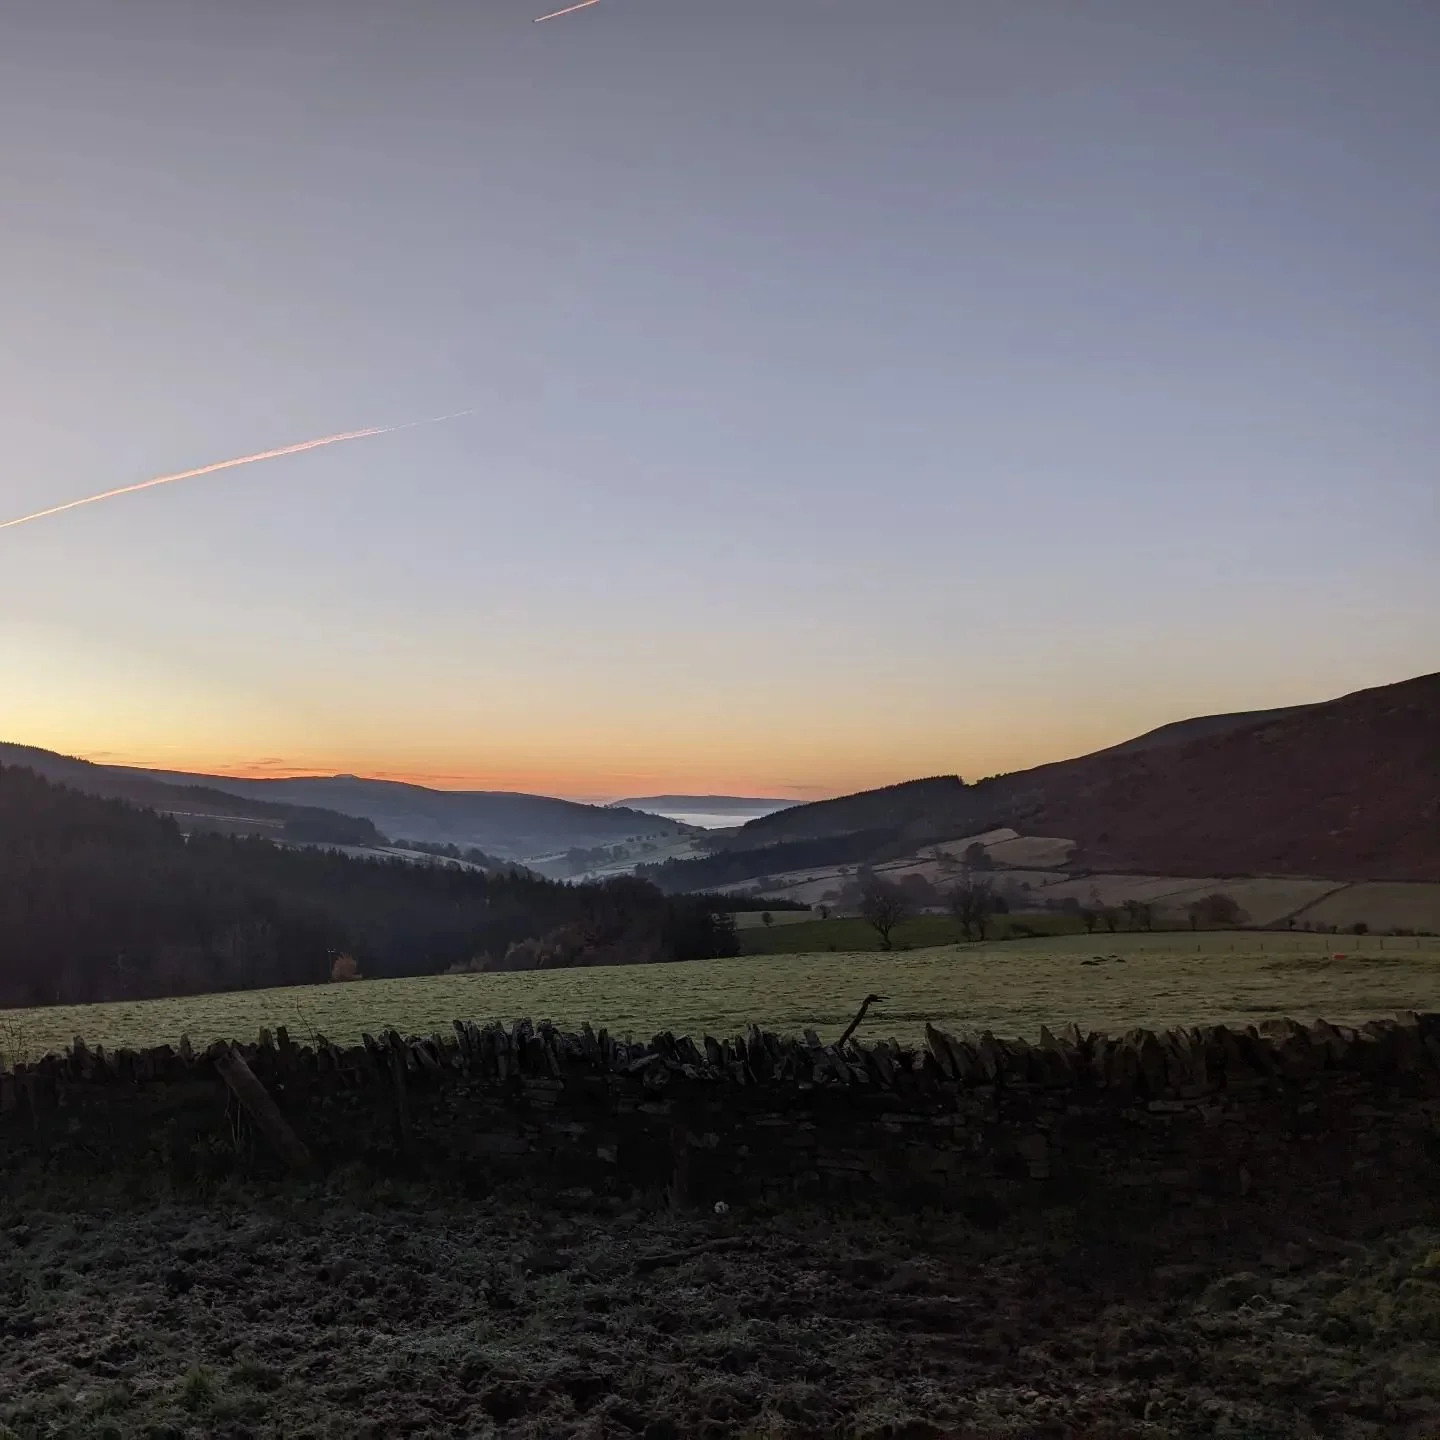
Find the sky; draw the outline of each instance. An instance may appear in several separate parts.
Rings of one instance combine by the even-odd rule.
[[[152,477],[347,431],[474,413],[194,478],[0,531],[0,737],[114,762],[256,774],[340,772],[598,798],[660,791],[818,796],[939,772],[975,777],[1084,752],[1185,715],[1309,701],[1440,669],[1440,10],[1433,0],[610,0],[541,26],[528,0],[8,0],[0,9],[0,521]]]

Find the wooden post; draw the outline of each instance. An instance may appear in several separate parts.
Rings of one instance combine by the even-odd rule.
[[[858,1028],[870,1006],[875,1003],[883,1003],[886,997],[870,993],[864,999],[856,1015],[844,1032],[837,1043],[836,1050],[841,1051]]]
[[[240,1054],[230,1046],[215,1061],[217,1071],[252,1120],[296,1174],[307,1174],[313,1170],[314,1162],[307,1148],[279,1110],[274,1101]]]

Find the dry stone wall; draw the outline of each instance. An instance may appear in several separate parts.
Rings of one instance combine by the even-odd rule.
[[[232,1055],[243,1059],[319,1166],[361,1162],[375,1170],[442,1177],[469,1187],[516,1181],[556,1193],[668,1196],[677,1205],[823,1195],[966,1207],[979,1218],[1023,1206],[1089,1202],[1115,1222],[1157,1207],[1221,1212],[1238,1201],[1338,1229],[1398,1203],[1425,1206],[1440,1190],[1440,1015],[1409,1015],[1356,1027],[1279,1020],[1244,1029],[1217,1026],[1114,1036],[1042,1031],[1039,1043],[927,1029],[925,1046],[851,1043],[843,1047],[760,1032],[722,1041],[661,1035],[631,1044],[585,1026],[578,1034],[523,1020],[509,1027],[456,1022],[452,1034],[405,1038],[393,1032],[347,1047],[262,1032],[258,1043],[108,1052],[78,1040],[68,1052],[0,1071],[0,1176],[33,1170],[167,1169],[181,1175],[235,1167],[278,1172],[282,1157],[247,1117],[221,1075]]]

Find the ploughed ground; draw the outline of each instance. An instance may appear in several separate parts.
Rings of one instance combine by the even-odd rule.
[[[201,1198],[129,1193],[104,1181],[84,1191],[27,1185],[0,1199],[0,1436],[358,1436],[813,1437],[1440,1436],[1440,1233],[1409,1213],[1375,1218],[1347,1239],[1263,1224],[1219,1230],[1202,1244],[1154,1232],[1117,1235],[1065,1208],[1023,1218],[851,1209],[672,1211],[572,1193],[474,1199],[344,1175],[310,1188],[219,1185]]]

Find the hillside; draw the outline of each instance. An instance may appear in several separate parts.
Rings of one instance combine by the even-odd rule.
[[[1284,716],[1292,716],[1312,707],[1298,706],[1265,710],[1212,715],[1193,718],[1167,724],[1097,753],[1114,756],[1185,744],[1200,739],[1213,738]]]
[[[1343,880],[1440,880],[1440,673],[1312,705],[1184,721],[1092,755],[965,785],[954,777],[919,781],[800,807],[748,824],[724,838],[728,851],[756,851],[751,874],[773,869],[766,851],[778,844],[886,830],[885,854],[896,853],[896,836],[912,847],[1007,825],[1029,835],[1064,836],[1078,843],[1076,863],[1093,868],[1177,875],[1300,875]],[[689,884],[684,866],[670,883]],[[734,860],[726,873],[740,873],[746,865]]]
[[[0,765],[0,1007],[80,1003],[324,982],[337,952],[349,952],[367,977],[431,974],[484,957],[513,968],[695,958],[734,952],[734,931],[715,919],[712,897],[670,899],[634,878],[593,886],[567,885],[516,872],[496,875],[465,867],[350,858],[333,850],[303,849],[208,833],[183,834],[173,817],[57,786],[26,768]]]
[[[165,780],[200,781],[245,797],[284,803],[328,807],[369,820],[385,834],[436,843],[475,847],[505,859],[530,860],[565,851],[631,842],[676,843],[688,836],[689,828],[667,819],[637,811],[514,792],[443,791],[409,783],[344,776],[264,780],[165,774]]]
[[[1097,867],[1132,866],[1161,873],[1311,875],[1325,878],[1440,881],[1440,673],[1279,714],[1245,726],[1166,747],[1096,756],[1011,777],[1004,799],[1007,819],[1018,828],[1075,838],[1088,861]]]
[[[636,844],[639,859],[646,844],[670,848],[685,841],[692,829],[675,821],[638,811],[511,792],[441,791],[404,783],[347,776],[258,779],[99,765],[27,746],[0,744],[0,763],[27,766],[48,779],[92,795],[123,800],[177,816],[185,829],[261,834],[274,838],[374,847],[388,837],[478,849],[504,860],[524,860],[605,846]]]
[[[104,766],[33,747],[0,742],[0,764],[26,767],[45,779],[97,798],[120,800],[175,817],[182,831],[261,836],[295,843],[328,844],[364,847],[378,846],[384,839],[371,821],[321,807],[242,797],[215,786],[208,777],[175,777],[173,781],[142,770]]]
[[[948,833],[955,816],[966,812],[970,790],[956,775],[913,780],[833,799],[800,805],[751,821],[727,839],[730,847],[745,849],[826,838],[853,832],[884,830],[908,838],[925,839],[938,832]]]

